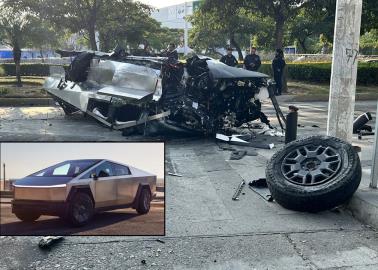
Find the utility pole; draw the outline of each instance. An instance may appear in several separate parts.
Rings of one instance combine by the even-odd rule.
[[[327,133],[328,135],[340,138],[351,142],[352,137],[356,87],[357,67],[357,60],[359,49],[359,45],[362,5],[362,0],[337,0],[335,22],[333,50],[333,55],[332,70],[330,88]]]
[[[377,121],[378,113],[378,99],[377,102],[377,109],[376,113],[375,130],[375,141],[373,151],[373,157],[372,159],[373,163],[372,162],[371,178],[370,187],[373,188],[377,188],[378,180],[378,119]]]

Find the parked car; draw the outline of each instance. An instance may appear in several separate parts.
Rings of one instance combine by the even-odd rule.
[[[82,226],[88,223],[96,212],[130,207],[135,209],[140,214],[145,214],[149,212],[151,200],[156,194],[156,176],[133,167],[109,160],[101,159],[86,159],[84,160],[69,160],[52,166],[32,174],[22,179],[17,180],[14,184],[14,199],[12,202],[12,211],[21,221],[35,221],[42,215],[60,216],[76,226]]]

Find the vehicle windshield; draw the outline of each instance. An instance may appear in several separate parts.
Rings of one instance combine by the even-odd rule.
[[[68,161],[65,161],[37,172],[29,176],[44,177],[49,177],[53,176],[60,177],[74,177],[78,175],[92,166],[96,163],[100,161],[101,160],[72,160]]]

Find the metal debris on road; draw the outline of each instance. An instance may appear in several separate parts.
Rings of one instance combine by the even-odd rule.
[[[176,173],[168,172],[168,175],[173,176],[179,177],[183,177],[184,176]]]
[[[273,202],[273,198],[268,188],[267,182],[265,178],[258,178],[260,179],[250,181],[248,184],[250,189],[263,198],[269,202]]]
[[[47,237],[43,237],[39,242],[38,246],[42,249],[49,249],[55,244],[65,239],[61,236],[45,236]]]
[[[242,180],[242,181],[239,185],[235,193],[232,198],[232,200],[236,201],[239,200],[239,197],[243,188],[244,188],[246,182],[244,181],[246,180]]]

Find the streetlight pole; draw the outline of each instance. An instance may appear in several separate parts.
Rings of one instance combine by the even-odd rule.
[[[336,11],[334,37],[332,70],[330,88],[327,133],[328,135],[340,138],[351,142],[352,138],[356,87],[357,67],[357,55],[358,57],[362,6],[362,0],[337,0]]]

